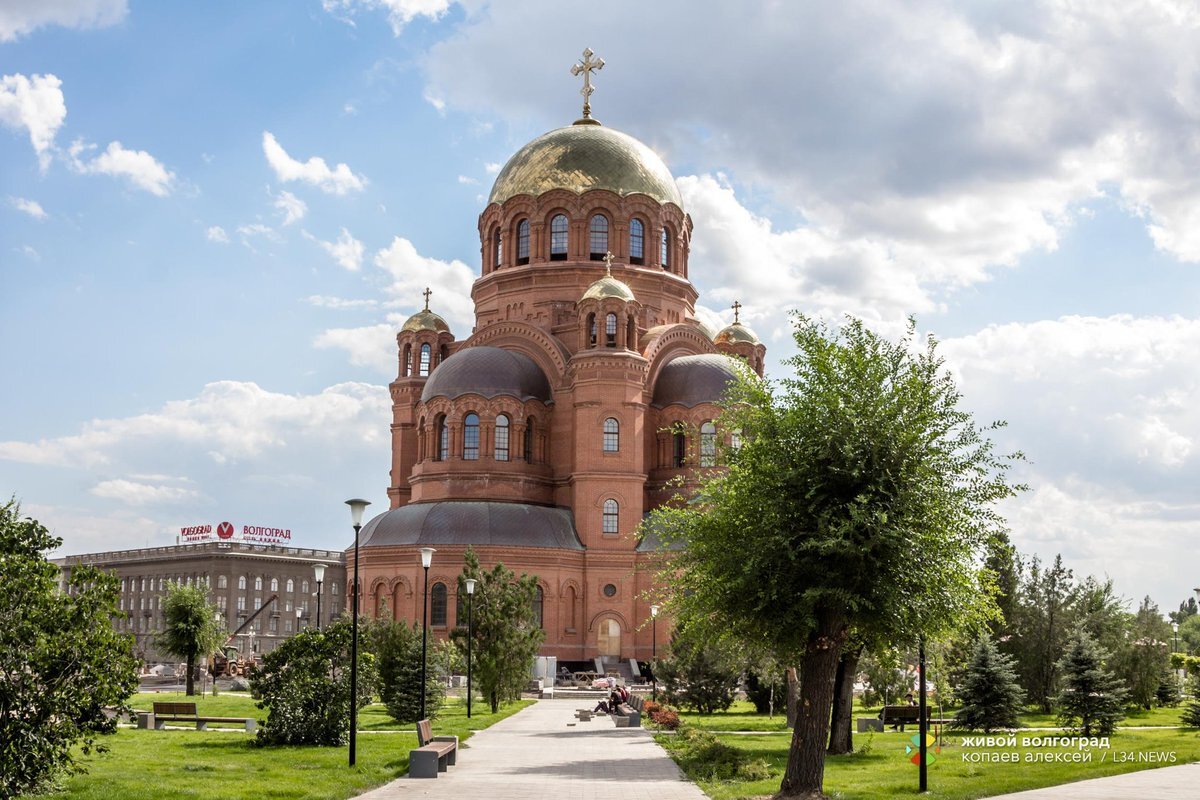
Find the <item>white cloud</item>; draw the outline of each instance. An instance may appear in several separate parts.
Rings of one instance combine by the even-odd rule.
[[[131,506],[164,505],[193,502],[202,498],[202,493],[196,490],[180,487],[156,485],[148,483],[123,479],[112,479],[99,482],[89,492],[95,496],[115,500]]]
[[[47,218],[47,214],[41,205],[37,201],[16,197],[9,197],[9,202],[14,208],[27,214],[39,220],[43,220]]]
[[[500,117],[529,133],[571,120],[562,110],[563,75],[540,59],[494,59],[511,41],[572,42],[584,32],[608,63],[591,103],[599,119],[641,138],[673,161],[719,165],[766,204],[782,205],[838,246],[837,257],[870,272],[886,261],[922,265],[920,295],[936,284],[951,288],[974,284],[1032,252],[1053,249],[1082,206],[1104,192],[1113,193],[1142,218],[1157,246],[1181,260],[1200,261],[1200,90],[1194,78],[1200,68],[1200,7],[1186,2],[1084,3],[1047,0],[1034,13],[1017,14],[1004,4],[954,4],[933,0],[902,3],[761,4],[750,12],[739,5],[719,4],[698,15],[685,0],[646,3],[613,0],[602,15],[548,15],[530,0],[514,0],[468,15],[456,34],[434,45],[426,62],[426,94],[448,107]],[[718,42],[722,58],[695,59],[695,48]],[[564,68],[579,54],[564,44],[552,51]],[[671,92],[645,91],[647,74]]]
[[[459,175],[457,178],[458,183],[462,185],[477,185],[480,183],[477,179],[462,175]]]
[[[377,308],[379,304],[375,299],[358,299],[354,300],[322,295],[312,295],[305,299],[310,305],[320,308],[327,308],[335,310],[364,310]]]
[[[0,42],[12,41],[42,26],[53,25],[82,29],[104,27],[120,22],[127,14],[127,0],[6,0],[0,7]]]
[[[489,174],[497,174],[503,165],[501,163],[493,162],[485,163],[485,171]]]
[[[446,12],[453,0],[322,0],[323,9],[353,27],[354,23],[351,17],[360,9],[369,11],[384,10],[395,36],[399,36],[406,25],[418,16],[425,16],[435,21]]]
[[[347,352],[351,365],[370,367],[385,375],[395,375],[398,371],[398,357],[396,341],[396,334],[404,318],[390,315],[392,322],[370,326],[355,328],[338,328],[325,330],[314,339],[314,346],[321,349],[341,350]]]
[[[0,77],[0,124],[16,129],[23,129],[27,131],[43,171],[48,167],[51,160],[55,136],[65,120],[67,112],[60,79],[52,74],[27,76],[20,74]],[[0,41],[4,38],[0,28]],[[0,15],[0,25],[3,19]]]
[[[199,457],[210,463],[227,464],[265,459],[303,442],[320,447],[347,437],[386,448],[389,401],[386,388],[359,383],[340,383],[313,395],[292,395],[270,392],[251,382],[222,381],[207,384],[198,398],[167,402],[159,410],[128,418],[95,420],[84,425],[80,433],[28,442],[16,441],[0,442],[0,459],[29,464],[61,466],[83,469],[118,468],[128,472],[153,473],[179,468],[180,463]]]
[[[364,244],[352,236],[347,229],[342,227],[336,242],[329,242],[318,239],[307,231],[302,232],[305,237],[316,243],[332,257],[341,266],[350,271],[358,271],[361,267],[364,251]]]
[[[33,247],[27,244],[18,248],[14,248],[15,251],[24,255],[29,259],[36,262],[41,260],[40,253]]]
[[[262,140],[264,153],[277,178],[282,182],[301,181],[315,186],[328,193],[342,195],[352,191],[361,191],[367,182],[365,177],[353,173],[345,163],[339,163],[332,171],[323,158],[313,156],[303,163],[291,158],[270,132],[264,131]]]
[[[283,217],[282,225],[286,226],[304,218],[307,212],[307,205],[300,199],[290,192],[284,190],[278,196],[274,196],[274,207],[282,213]]]
[[[220,226],[211,226],[206,231],[206,238],[210,241],[218,243],[229,243],[230,240],[224,228]]]
[[[89,160],[81,157],[84,153],[97,149],[94,145],[87,144],[78,139],[70,148],[70,155],[74,169],[85,174],[104,174],[127,179],[135,186],[160,197],[168,195],[175,182],[175,176],[147,151],[125,149],[119,141],[110,142],[105,151]]]

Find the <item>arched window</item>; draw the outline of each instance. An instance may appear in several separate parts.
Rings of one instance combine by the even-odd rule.
[[[617,419],[609,417],[603,422],[603,452],[619,452],[619,423]]]
[[[678,431],[673,434],[673,467],[683,467],[686,460],[686,439],[684,433]]]
[[[440,626],[443,627],[447,625],[447,588],[444,583],[438,582],[431,588],[430,595],[430,625],[436,627]]]
[[[255,591],[261,591],[263,587],[263,580],[261,576],[255,577],[255,583],[254,587]]]
[[[516,264],[521,265],[529,263],[530,236],[530,224],[528,219],[523,219],[518,223],[517,230],[517,257]]]
[[[505,415],[498,415],[495,422],[494,443],[494,459],[497,461],[509,461],[509,443],[510,425],[509,418]]]
[[[335,581],[331,583],[330,594],[332,596],[337,596],[339,593],[339,584]]]
[[[218,578],[218,582],[217,589],[227,589],[228,585],[228,578],[224,575],[220,575]]]
[[[592,216],[589,227],[589,251],[591,260],[600,261],[604,259],[609,249],[608,244],[608,235],[609,225],[608,220],[605,216],[599,214]]]
[[[503,254],[502,241],[500,229],[496,228],[493,233],[492,240],[492,245],[493,265],[497,268],[501,266]]]
[[[573,632],[576,628],[576,618],[577,596],[576,590],[574,586],[568,586],[566,593],[567,615],[567,630]]]
[[[615,313],[608,313],[605,318],[606,346],[611,348],[616,346],[617,318]]]
[[[286,582],[286,592],[290,593],[294,592],[294,588],[295,584],[293,579],[289,578]]]
[[[568,251],[568,221],[565,215],[560,214],[552,217],[550,228],[550,260],[555,261],[566,260]]]
[[[270,582],[270,591],[274,592],[278,592],[279,582],[277,578],[272,578]]]
[[[595,346],[597,339],[597,327],[595,313],[589,313],[587,317],[587,326],[589,337],[589,346]]]
[[[479,419],[478,415],[472,412],[467,414],[464,418],[463,443],[463,451],[462,456],[464,460],[479,460]]]
[[[403,355],[401,365],[401,370],[402,376],[406,377],[410,375],[412,370],[412,360],[411,344],[405,344],[403,351]]]
[[[702,424],[700,431],[700,465],[703,467],[711,467],[716,465],[716,426],[712,421],[707,421]]]
[[[247,587],[247,581],[245,576],[239,576],[238,583],[238,590],[245,590]],[[145,586],[143,585],[143,590]],[[143,580],[143,584],[144,584],[144,579]]]
[[[524,460],[528,463],[533,463],[534,459],[534,433],[536,425],[535,417],[528,417],[523,439],[523,454]]]
[[[668,269],[670,265],[670,234],[668,228],[664,226],[661,231],[660,250],[660,263],[663,269]]]
[[[544,627],[543,621],[544,599],[544,591],[540,585],[535,588],[535,594],[533,602],[533,613],[536,625],[539,629]]]
[[[431,349],[429,343],[423,343],[420,349],[419,376],[424,377],[430,375],[431,357]]]
[[[606,534],[614,534],[618,533],[618,527],[619,507],[616,500],[611,498],[605,500],[603,504],[602,523],[602,532]]]
[[[640,265],[644,263],[644,227],[642,222],[636,218],[630,219],[629,254],[631,264]]]
[[[301,586],[301,592],[305,594],[309,593],[310,586],[308,580],[303,580]]]
[[[443,414],[437,416],[435,422],[435,431],[437,442],[436,460],[444,461],[448,459],[449,432],[446,422],[446,416]]]

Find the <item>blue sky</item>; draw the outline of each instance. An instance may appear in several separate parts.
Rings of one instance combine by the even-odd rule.
[[[524,141],[578,117],[579,94],[569,69],[586,45],[606,60],[592,103],[596,117],[654,146],[672,169],[696,226],[690,270],[707,319],[730,319],[733,299],[770,347],[771,371],[790,353],[787,312],[859,315],[895,334],[909,313],[939,338],[969,406],[981,420],[1008,419],[999,443],[1029,455],[1018,476],[1032,488],[1004,508],[1022,552],[1063,556],[1079,574],[1111,575],[1120,594],[1172,608],[1200,582],[1196,387],[1200,341],[1200,12],[1189,2],[1027,3],[880,2],[707,4],[342,0],[212,4],[9,0],[0,7],[0,333],[6,380],[0,407],[0,487],[64,538],[66,552],[172,543],[180,526],[224,521],[291,528],[297,545],[343,547],[350,537],[344,498],[360,495],[386,507],[389,411],[385,385],[395,372],[394,331],[432,285],[434,306],[463,338],[470,330],[469,284],[479,270],[476,223],[496,171]]]

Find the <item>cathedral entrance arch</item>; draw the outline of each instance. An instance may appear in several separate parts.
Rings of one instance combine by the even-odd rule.
[[[597,646],[600,656],[619,658],[621,642],[621,624],[615,619],[609,618],[600,621],[597,631]]]

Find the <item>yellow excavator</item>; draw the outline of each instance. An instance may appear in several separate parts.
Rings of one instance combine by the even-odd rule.
[[[211,654],[209,660],[209,670],[213,678],[241,676],[246,676],[253,664],[253,653],[247,658],[243,658],[238,648],[231,643],[240,635],[251,626],[256,618],[274,602],[278,599],[278,594],[272,594],[234,631],[227,638],[217,651]]]

